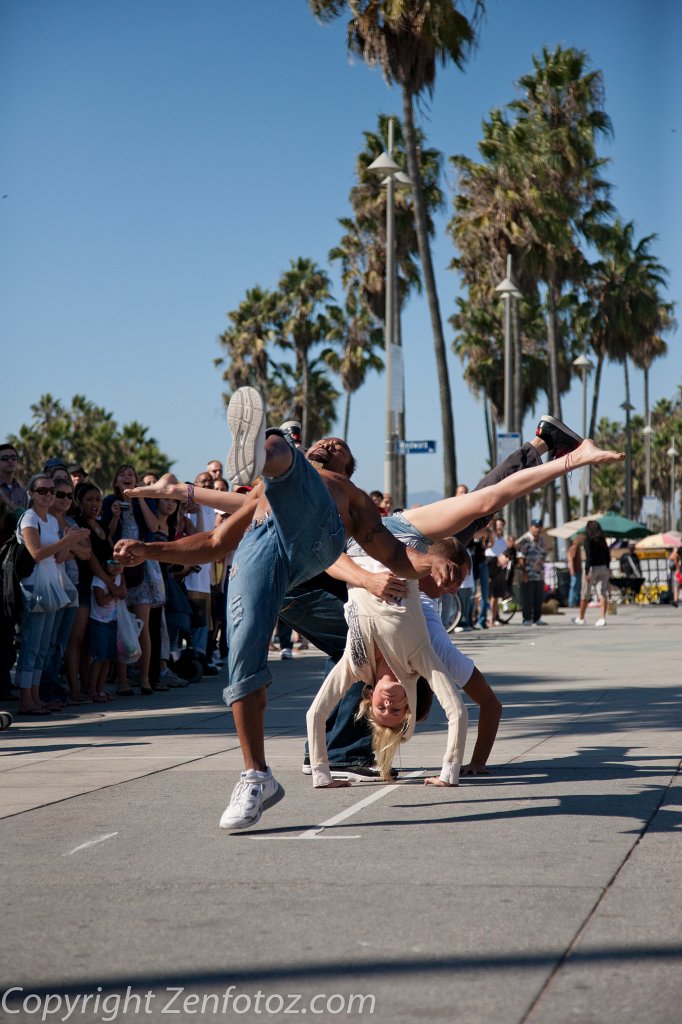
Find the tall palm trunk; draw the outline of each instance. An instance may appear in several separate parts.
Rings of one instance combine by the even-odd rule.
[[[414,214],[419,253],[431,319],[438,377],[443,439],[444,492],[447,497],[454,494],[457,482],[454,423],[445,344],[427,229],[427,223],[418,157],[413,108],[412,95],[407,88],[403,86],[403,119],[409,174],[413,183]]]
[[[597,358],[597,362],[595,374],[593,397],[589,429],[588,434],[589,438],[594,438],[596,430],[598,406],[601,378],[604,361],[604,354],[600,352]]]
[[[553,267],[548,274],[547,289],[547,330],[549,365],[550,391],[550,414],[561,420],[562,417],[558,370],[558,333],[557,310],[557,289]],[[560,484],[563,516],[565,522],[571,519],[567,479],[562,476]]]
[[[343,440],[348,444],[349,419],[350,417],[351,391],[349,389],[346,393],[346,399],[344,416],[343,435]]]
[[[522,346],[518,300],[512,300],[513,378],[513,414],[512,429],[522,437],[523,419],[523,387]],[[511,529],[514,536],[519,537],[526,529],[525,503],[523,499],[517,499],[512,505],[512,517]]]
[[[304,447],[308,446],[311,440],[308,435],[308,426],[309,418],[308,413],[309,371],[307,356],[304,355],[301,366],[302,394],[301,426],[302,428],[302,440]]]
[[[628,407],[625,411],[626,423],[626,464],[625,471],[626,475],[625,484],[625,514],[627,518],[632,518],[632,446],[630,412]],[[625,405],[630,406],[630,386],[628,360],[626,353],[624,362]]]

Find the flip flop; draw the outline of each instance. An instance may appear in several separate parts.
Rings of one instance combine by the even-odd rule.
[[[30,716],[39,716],[41,717],[48,716],[52,713],[46,708],[33,708],[25,710],[18,709],[15,713],[19,715]]]

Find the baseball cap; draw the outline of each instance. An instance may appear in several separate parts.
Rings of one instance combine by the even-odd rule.
[[[46,461],[43,467],[44,471],[48,472],[52,469],[59,467],[62,468],[62,467],[68,471],[66,463],[62,459],[54,457],[56,458],[51,458]]]
[[[243,494],[248,493],[254,489],[251,485],[241,485],[234,488],[235,493],[239,493]]]
[[[535,518],[531,520],[530,525],[536,527],[542,527],[543,524],[541,519]]]
[[[68,466],[68,471],[70,474],[77,473],[83,474],[84,476],[88,476],[87,472],[81,464],[77,463],[73,463]]]

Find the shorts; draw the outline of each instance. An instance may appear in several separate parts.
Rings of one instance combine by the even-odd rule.
[[[117,630],[117,621],[103,622],[90,618],[88,632],[90,654],[94,662],[104,662],[116,659]]]
[[[608,566],[593,566],[588,573],[583,574],[581,589],[581,600],[589,600],[593,586],[599,599],[608,598],[609,594],[609,585],[610,571]]]

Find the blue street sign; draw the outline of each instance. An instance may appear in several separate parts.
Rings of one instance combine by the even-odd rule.
[[[432,454],[436,452],[436,440],[405,441],[399,440],[397,443],[397,454],[402,455],[422,453]]]

